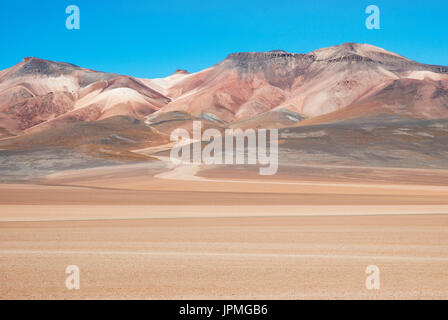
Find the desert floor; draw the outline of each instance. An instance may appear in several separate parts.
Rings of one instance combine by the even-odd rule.
[[[315,175],[293,175],[286,168],[274,177],[259,177],[253,173],[222,168],[206,169],[188,166],[153,170],[144,165],[92,169],[55,174],[35,184],[0,184],[0,298],[5,299],[68,299],[101,298],[185,299],[242,298],[271,299],[323,298],[328,299],[363,298],[448,299],[448,185],[444,184],[447,171],[359,168],[356,176],[344,176],[347,168],[332,168],[332,176],[321,175],[325,168],[316,171]],[[80,270],[80,290],[68,290],[65,285],[67,265],[77,265]],[[380,270],[380,290],[366,290],[366,270],[368,265],[376,265]]]

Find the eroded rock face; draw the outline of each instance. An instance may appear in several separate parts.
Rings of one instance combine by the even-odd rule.
[[[248,52],[244,53],[235,53],[231,54],[222,62],[217,65],[227,69],[235,69],[242,77],[250,75],[262,74],[269,84],[284,89],[289,89],[292,85],[297,77],[303,74],[315,59],[314,55],[298,54],[289,53],[279,50],[257,53],[252,53]]]
[[[57,92],[25,99],[9,108],[5,112],[5,114],[9,115],[11,119],[15,119],[17,123],[17,129],[22,130],[35,126],[41,123],[55,118],[72,110],[74,105],[74,98],[72,94],[67,92]]]

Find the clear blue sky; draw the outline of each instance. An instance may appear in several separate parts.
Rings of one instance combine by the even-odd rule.
[[[319,48],[347,42],[371,43],[424,63],[448,65],[448,0],[405,1],[379,0],[362,1],[358,0],[321,1],[277,0],[127,0],[110,1],[96,0],[54,0],[28,1],[0,0],[0,29],[2,46],[0,50],[0,70],[18,63],[27,55],[52,60],[70,62],[87,68],[142,77],[158,77],[168,75],[179,67],[194,72],[210,66],[225,58],[230,52],[253,51],[263,51],[282,49],[290,52],[305,53]],[[381,30],[368,30],[365,26],[365,8],[372,3],[381,9]],[[65,9],[70,3],[80,7],[81,19],[81,30],[67,30],[65,26],[66,16]]]

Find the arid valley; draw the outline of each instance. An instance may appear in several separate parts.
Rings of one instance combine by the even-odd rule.
[[[421,299],[425,298],[444,299],[448,298],[448,186],[440,182],[447,171],[385,170],[384,174],[404,176],[403,180],[375,182],[365,178],[347,183],[310,177],[299,179],[231,179],[219,177],[226,173],[218,169],[198,170],[194,176],[188,169],[182,180],[153,177],[159,175],[146,167],[88,169],[83,172],[62,174],[49,178],[45,184],[6,184],[1,186],[0,244],[1,296],[5,298],[62,299],[108,298],[115,299],[139,298],[144,299],[253,299],[360,299]],[[69,291],[64,287],[66,265],[78,265],[81,271],[81,289]],[[365,289],[366,267],[373,264],[381,269],[381,289],[372,291]],[[431,174],[436,184],[428,184]]]
[[[195,73],[179,70],[166,78],[146,79],[91,70],[70,64],[29,57],[0,74],[0,299],[448,299],[448,67],[419,63],[389,51],[367,44],[347,43],[302,54],[279,51],[234,53],[211,67]],[[191,132],[193,121],[201,121],[203,127],[219,133],[229,128],[244,130],[264,128],[278,130],[278,170],[272,175],[260,175],[256,164],[173,163],[169,157],[174,145],[169,133],[178,128]],[[66,268],[73,265],[80,269],[80,289],[66,289]],[[380,272],[380,287],[371,291],[366,285],[366,267],[374,265]]]

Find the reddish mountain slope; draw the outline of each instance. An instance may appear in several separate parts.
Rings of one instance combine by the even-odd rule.
[[[437,87],[441,96],[445,95],[448,78],[448,68],[421,64],[380,48],[365,44],[347,43],[343,45],[317,50],[308,54],[294,54],[281,51],[274,51],[262,53],[239,53],[229,55],[225,60],[206,70],[186,76],[166,88],[167,95],[174,99],[159,112],[181,110],[196,116],[211,114],[227,122],[247,120],[253,117],[260,119],[261,124],[272,125],[270,118],[279,119],[278,113],[263,114],[274,109],[283,112],[287,110],[296,114],[289,124],[291,125],[299,119],[316,117],[342,109],[374,95],[389,86],[396,80],[415,79],[424,82],[421,86]],[[390,92],[380,103],[392,105],[395,96],[408,94],[398,87],[389,87]],[[411,116],[427,118],[434,116],[421,112],[410,110]],[[438,115],[445,117],[443,110]],[[427,102],[431,104],[431,96],[429,96]],[[360,109],[360,116],[365,111]]]
[[[157,122],[157,116],[171,115],[178,111],[188,115],[189,119],[199,118],[214,122],[218,125],[265,127],[283,127],[314,123],[337,121],[348,117],[354,118],[383,113],[391,113],[404,118],[434,119],[447,117],[448,67],[421,64],[380,48],[365,44],[346,43],[341,45],[317,50],[307,54],[294,54],[278,50],[258,53],[235,53],[208,69],[192,74],[180,69],[163,79],[142,79],[90,70],[66,63],[48,61],[35,58],[26,58],[15,66],[0,72],[0,128],[14,134],[38,131],[52,126],[56,123],[66,123],[82,121],[95,121],[116,116],[128,116],[139,119],[146,119],[151,114],[151,122]]]
[[[39,128],[55,121],[67,122],[76,121],[94,121],[117,115],[128,115],[138,118],[142,118],[159,109],[171,100],[162,94],[148,87],[140,80],[130,77],[84,69],[68,63],[53,62],[35,58],[25,58],[21,63],[0,73],[0,127],[17,132],[31,128]]]

